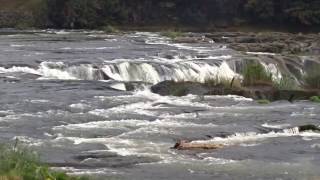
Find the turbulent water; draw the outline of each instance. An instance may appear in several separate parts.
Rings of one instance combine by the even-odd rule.
[[[102,178],[111,177],[122,179],[251,179],[318,179],[320,175],[320,134],[313,132],[300,132],[295,129],[279,130],[306,124],[319,124],[320,116],[320,106],[306,101],[298,101],[293,104],[283,101],[261,106],[250,99],[234,96],[205,96],[204,98],[191,95],[181,97],[161,96],[150,92],[149,87],[164,80],[191,81],[203,81],[208,78],[218,77],[229,78],[239,75],[239,66],[244,56],[227,48],[222,44],[207,42],[189,44],[175,43],[157,33],[129,33],[118,35],[106,35],[100,32],[88,31],[30,31],[26,32],[3,30],[0,34],[0,142],[12,142],[16,139],[36,150],[44,161],[54,167],[76,174],[91,174]],[[212,151],[178,151],[170,148],[180,139],[210,142],[224,144],[225,148]],[[274,64],[265,64],[266,68],[273,72],[277,77],[281,76]],[[128,84],[135,86],[134,91],[128,91]]]

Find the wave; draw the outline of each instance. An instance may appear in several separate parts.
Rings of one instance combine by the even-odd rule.
[[[204,140],[195,141],[191,142],[196,144],[199,143],[201,144],[204,143],[214,143],[228,145],[234,145],[244,143],[250,143],[260,141],[271,138],[284,137],[298,136],[305,137],[316,137],[320,138],[320,134],[315,132],[309,131],[300,132],[298,127],[293,127],[295,128],[290,128],[282,130],[283,131],[277,132],[273,131],[268,133],[262,134],[254,132],[236,133],[227,137],[221,138],[223,137],[216,137],[212,139],[203,141]]]

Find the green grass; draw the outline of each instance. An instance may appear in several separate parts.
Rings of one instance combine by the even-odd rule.
[[[253,86],[258,85],[273,84],[272,78],[272,74],[267,72],[266,70],[260,63],[256,62],[251,62],[247,64],[246,65],[243,72],[243,85],[246,86]]]
[[[278,81],[280,82],[274,82],[274,86],[279,90],[298,90],[299,88],[298,84],[297,83],[293,77],[289,76],[284,76]]]
[[[42,163],[40,161],[37,155],[33,152],[26,148],[20,147],[14,147],[6,145],[0,145],[0,179],[7,180],[89,180],[85,177],[77,177],[69,176],[62,172],[58,172],[50,170],[49,167]]]
[[[265,99],[259,99],[261,100],[257,100],[258,105],[259,104],[263,104],[261,105],[266,104],[270,104],[271,102],[269,100]]]
[[[312,96],[310,99],[310,101],[318,103],[320,103],[320,96]]]
[[[220,77],[216,76],[218,77],[205,79],[204,84],[205,86],[209,87],[213,87],[221,85],[222,86],[226,88],[241,88],[241,82],[238,78],[234,77],[235,78],[231,79]]]

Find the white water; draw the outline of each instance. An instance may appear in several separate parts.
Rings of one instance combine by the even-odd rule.
[[[296,136],[307,137],[315,137],[320,138],[320,134],[315,132],[299,132],[299,131],[298,127],[294,127],[296,128],[285,129],[281,132],[272,132],[274,131],[265,134],[261,134],[254,132],[238,133],[234,133],[236,134],[226,137],[227,138],[216,137],[212,139],[204,141],[196,141],[190,142],[195,144],[202,143],[212,143],[217,144],[232,145],[236,145],[242,143],[253,143],[267,139],[271,138],[284,137]]]
[[[37,70],[29,67],[18,67],[14,66],[10,68],[6,68],[0,67],[0,73],[8,73],[21,72],[39,75],[41,79],[51,79],[74,80],[104,80],[104,76],[100,73],[104,73],[113,80],[124,81],[137,81],[146,82],[154,84],[165,80],[186,81],[194,81],[203,82],[207,79],[214,78],[222,78],[231,79],[236,76],[239,76],[229,66],[227,62],[223,61],[220,65],[212,64],[206,62],[194,61],[185,61],[172,64],[162,64],[150,62],[137,62],[131,63],[127,61],[126,62],[114,63],[102,65],[100,67],[96,68],[89,64],[85,64],[69,66],[62,62],[42,62]]]

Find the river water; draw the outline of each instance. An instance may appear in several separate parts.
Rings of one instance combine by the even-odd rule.
[[[157,33],[135,32],[116,35],[107,35],[97,31],[58,31],[54,30],[28,31],[2,30],[0,37],[0,142],[12,142],[16,139],[40,153],[43,161],[58,169],[65,170],[73,174],[90,174],[104,179],[108,177],[119,179],[252,179],[320,179],[320,134],[313,132],[301,132],[290,128],[301,125],[310,124],[319,125],[320,115],[320,105],[306,101],[298,101],[292,104],[285,101],[274,102],[268,105],[259,105],[253,100],[235,96],[205,96],[204,98],[192,95],[181,97],[161,96],[150,92],[150,86],[164,80],[193,81],[203,81],[207,78],[221,76],[228,78],[238,75],[239,70],[237,65],[243,58],[240,54],[227,48],[222,44],[207,42],[189,44],[175,43]],[[217,150],[197,151],[178,151],[171,148],[180,139],[204,141],[224,144],[225,148]],[[128,84],[135,87],[133,91],[128,91]]]

